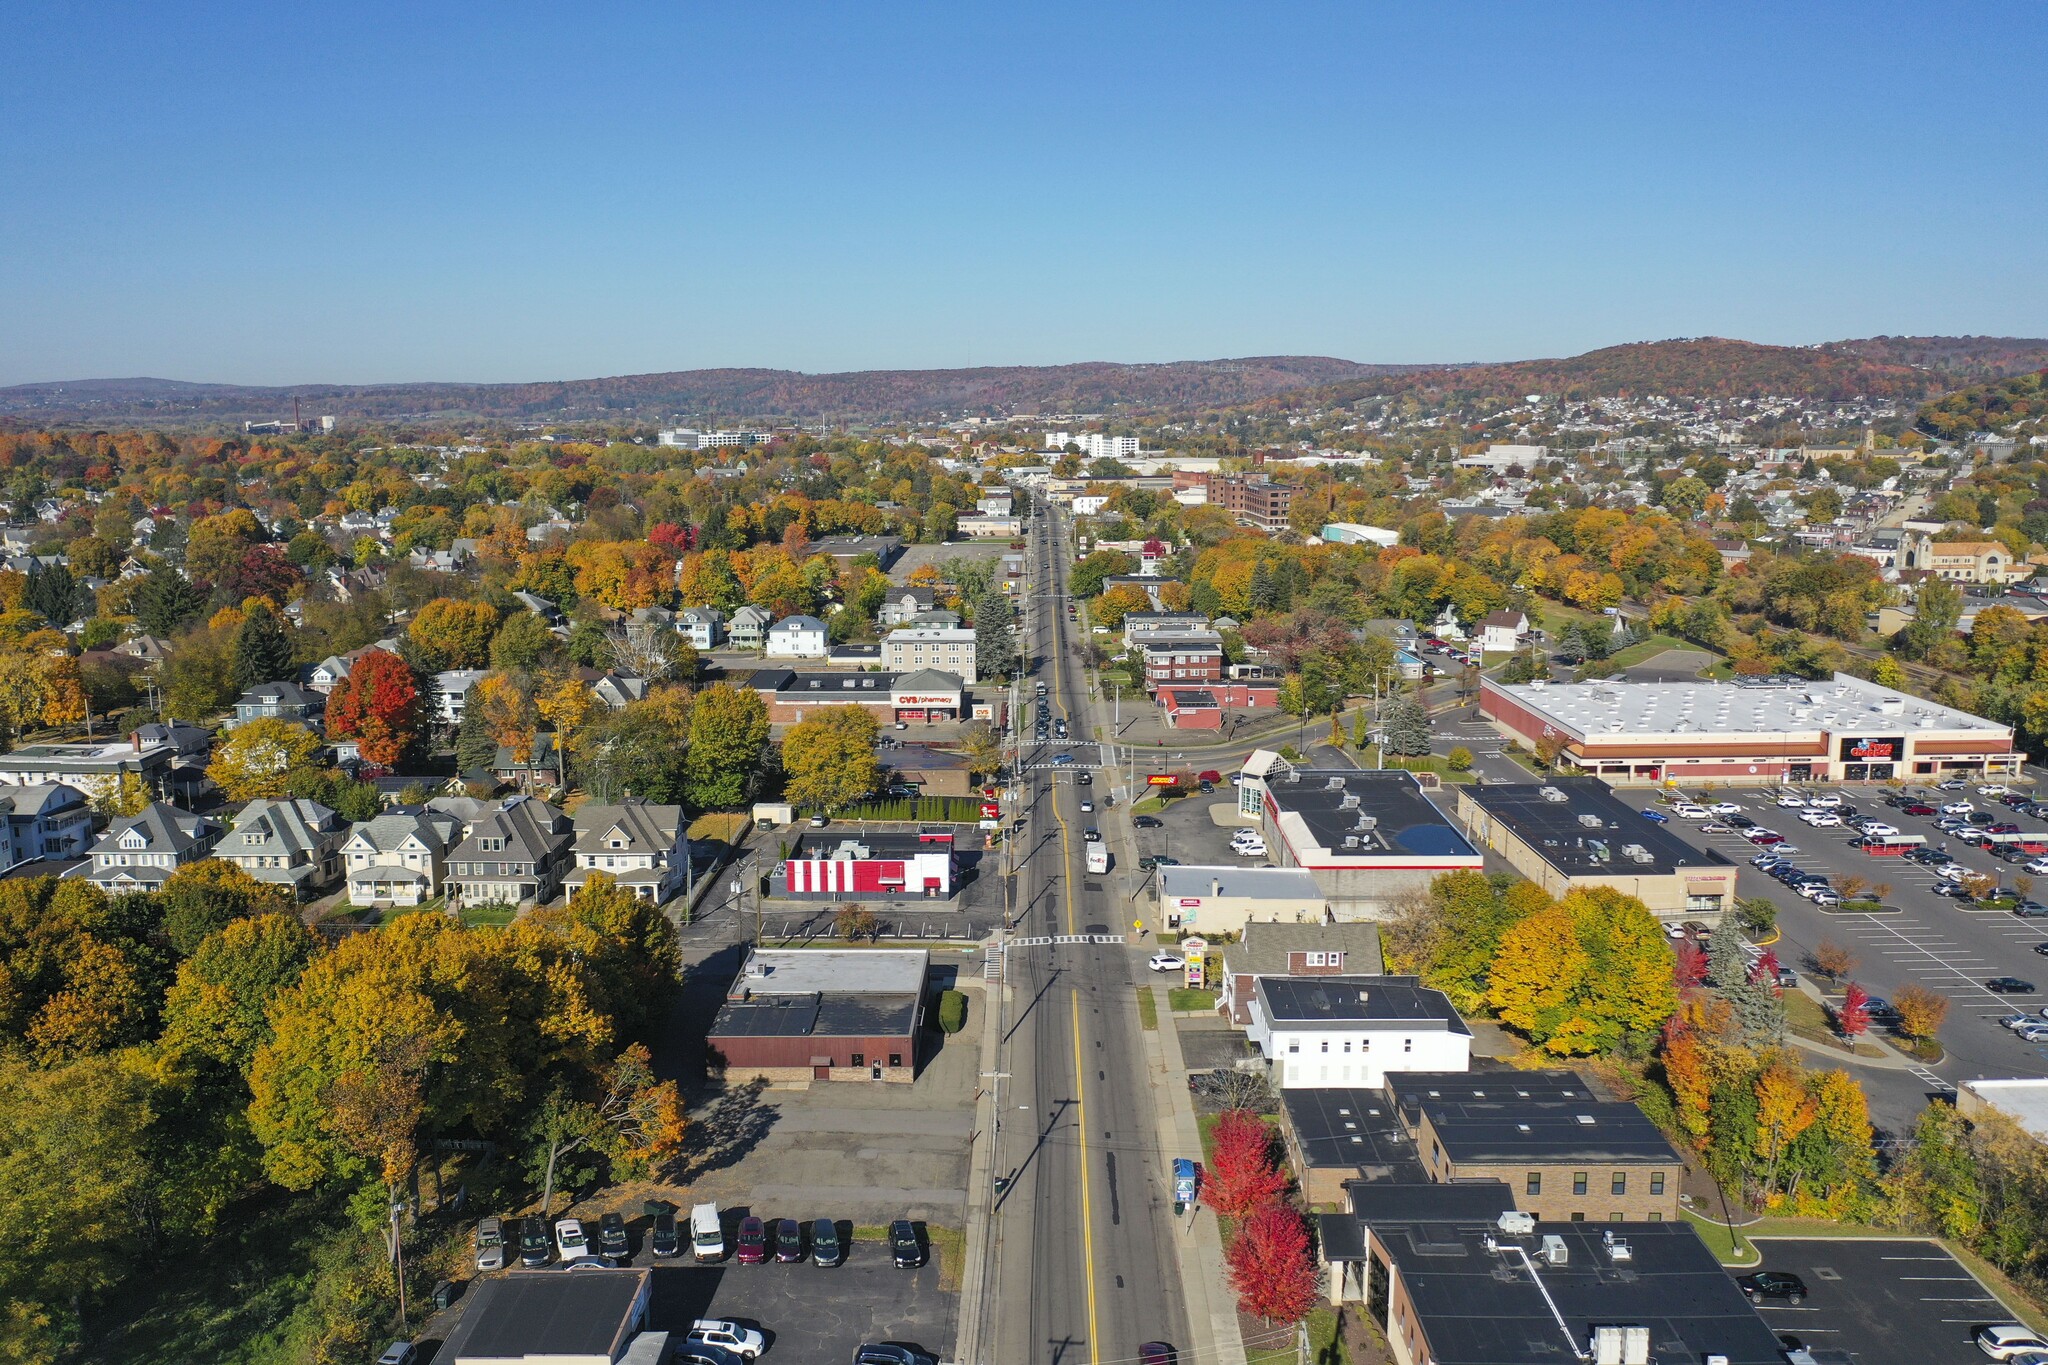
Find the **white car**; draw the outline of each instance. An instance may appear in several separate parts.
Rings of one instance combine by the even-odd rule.
[[[1255,843],[1245,842],[1243,843],[1233,843],[1232,848],[1233,852],[1242,857],[1262,857],[1266,855],[1267,851],[1266,845],[1262,842]]]
[[[1959,800],[1944,804],[1939,808],[1943,815],[1967,816],[1975,811],[1972,803],[1966,800]]]
[[[1080,809],[1082,813],[1092,813],[1094,810],[1094,805],[1092,801],[1084,800],[1080,804]]]
[[[1838,793],[1820,793],[1807,798],[1807,805],[1812,806],[1830,808],[1839,806],[1843,803],[1843,799]]]
[[[718,1319],[696,1319],[686,1335],[689,1342],[717,1346],[750,1360],[759,1356],[766,1347],[765,1335],[759,1331],[734,1321]]]
[[[1184,969],[1186,965],[1185,958],[1169,953],[1162,952],[1153,955],[1149,960],[1148,965],[1152,971],[1171,971]]]
[[[1725,801],[1710,803],[1706,803],[1706,808],[1715,814],[1724,816],[1742,814],[1742,807],[1737,803]]]
[[[564,1218],[555,1223],[555,1235],[560,1256],[565,1261],[588,1254],[588,1237],[581,1220],[573,1218]]]
[[[1980,1327],[1975,1334],[1974,1340],[1984,1354],[1995,1360],[2006,1361],[2029,1351],[2048,1350],[2048,1342],[2019,1322]]]
[[[1901,831],[1895,826],[1882,821],[1867,821],[1861,827],[1864,835],[1885,837],[1898,835]]]
[[[2036,876],[2048,874],[2048,857],[2040,857],[2029,861],[2025,866],[2025,871]]]
[[[1801,815],[1800,819],[1811,827],[1822,828],[1840,827],[1843,823],[1841,817],[1830,812],[1820,811],[1807,811]]]
[[[1672,808],[1672,813],[1682,818],[1702,820],[1709,818],[1712,813],[1708,808],[1699,805],[1688,803],[1675,803]]]
[[[1976,788],[1979,794],[1990,797],[1998,797],[2010,794],[2011,788],[2003,784],[1991,784]]]
[[[1808,803],[1801,797],[1789,794],[1779,797],[1775,803],[1779,808],[1790,809],[1805,809]]]

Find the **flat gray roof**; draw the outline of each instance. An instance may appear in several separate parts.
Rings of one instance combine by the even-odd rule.
[[[1162,895],[1196,897],[1215,895],[1281,900],[1285,899],[1322,901],[1325,896],[1312,874],[1302,869],[1256,868],[1239,865],[1171,865],[1158,869]],[[1219,882],[1221,889],[1211,890]]]
[[[923,988],[929,965],[929,952],[924,949],[757,949],[751,952],[734,985],[749,988],[756,995],[791,995],[812,993],[917,995]],[[766,968],[765,973],[755,974],[754,967]]]
[[[1618,799],[1607,784],[1595,778],[1560,778],[1544,783],[1491,784],[1460,788],[1460,795],[1474,802],[1562,873],[1571,876],[1624,875],[1669,875],[1684,867],[1729,868],[1733,863],[1718,851],[1698,849]],[[1640,850],[1644,858],[1632,856],[1630,849]]]
[[[1732,735],[1763,739],[1817,739],[1824,734],[1929,734],[2010,735],[2010,727],[1839,672],[1830,680],[1758,686],[1706,681],[1644,682],[1610,679],[1579,683],[1487,684],[1505,696],[1583,739],[1620,742],[1663,739],[1675,735]]]

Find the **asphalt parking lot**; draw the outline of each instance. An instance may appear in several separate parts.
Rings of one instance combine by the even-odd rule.
[[[1159,829],[1133,829],[1140,856],[1170,856],[1187,865],[1256,866],[1270,858],[1245,858],[1230,848],[1230,836],[1239,825],[1234,817],[1236,789],[1224,782],[1210,795],[1195,794],[1169,803],[1166,809],[1155,816],[1162,823]],[[1221,805],[1233,816],[1228,823],[1219,824],[1210,807]]]
[[[704,1266],[663,1264],[655,1272],[650,1325],[680,1335],[696,1317],[731,1318],[761,1330],[769,1339],[764,1361],[831,1362],[850,1360],[859,1344],[888,1341],[913,1343],[943,1360],[954,1344],[957,1298],[940,1290],[936,1258],[914,1271],[896,1268],[883,1242],[855,1241],[844,1264],[828,1269],[806,1263]]]
[[[1976,1327],[2016,1319],[1972,1273],[1935,1242],[1912,1239],[1844,1239],[1758,1238],[1763,1269],[1795,1273],[1805,1281],[1809,1294],[1800,1306],[1767,1299],[1758,1309],[1774,1331],[1795,1336],[1806,1346],[1848,1351],[1859,1365],[1957,1365],[1986,1359],[1969,1338]]]
[[[2048,940],[2048,920],[2025,920],[2005,911],[1968,907],[1933,894],[1934,873],[1904,858],[1871,856],[1849,846],[1851,828],[1809,828],[1793,810],[1777,808],[1775,792],[1755,788],[1715,789],[1707,799],[1732,802],[1757,824],[1778,831],[1800,851],[1790,857],[1801,868],[1831,877],[1852,874],[1889,887],[1882,897],[1897,913],[1875,915],[1826,912],[1748,864],[1759,850],[1737,833],[1704,833],[1701,822],[1674,817],[1668,827],[1690,843],[1717,850],[1739,865],[1738,895],[1767,897],[1779,907],[1783,939],[1775,950],[1781,963],[1811,977],[1810,956],[1823,938],[1848,945],[1860,961],[1852,976],[1872,994],[1889,998],[1906,984],[1918,984],[1950,998],[1953,1007],[1940,1037],[1950,1056],[1936,1068],[1912,1073],[1931,1091],[1948,1090],[1956,1080],[1985,1076],[2048,1075],[2048,1048],[2025,1044],[1996,1021],[2016,1009],[2036,1013],[2048,1004],[2048,992],[1999,994],[1984,987],[1992,977],[2012,976],[2040,985],[2048,982],[2048,958],[2033,951]],[[1944,839],[1927,817],[1913,817],[1882,804],[1888,789],[1833,788],[1846,802],[1934,845]],[[1998,875],[2008,888],[2021,869],[1951,840],[1948,853],[1972,871]],[[1639,808],[1658,804],[1648,789],[1619,789],[1618,797]],[[1944,801],[1967,798],[1979,809],[2004,809],[1973,790],[1941,794]],[[2048,827],[2034,817],[2011,815],[2024,830]]]

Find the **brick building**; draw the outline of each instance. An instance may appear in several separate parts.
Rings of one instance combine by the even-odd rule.
[[[915,1079],[930,954],[922,949],[864,950],[858,949],[751,949],[706,1037],[708,1069],[729,1083],[760,1079],[776,1084],[830,1080],[865,1080],[906,1083]]]
[[[1168,726],[1176,729],[1221,730],[1226,710],[1244,712],[1277,709],[1279,687],[1275,684],[1217,684],[1204,687],[1164,686],[1157,690],[1156,701]]]

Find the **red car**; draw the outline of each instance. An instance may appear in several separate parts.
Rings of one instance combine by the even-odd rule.
[[[1937,814],[1933,806],[1923,803],[1913,803],[1902,807],[1904,814],[1923,817]]]
[[[1786,842],[1782,836],[1774,833],[1764,832],[1762,833],[1754,833],[1746,837],[1754,844],[1763,847],[1772,847]]]
[[[743,1264],[763,1264],[768,1258],[766,1230],[762,1218],[749,1215],[740,1222],[737,1238],[737,1261]]]

